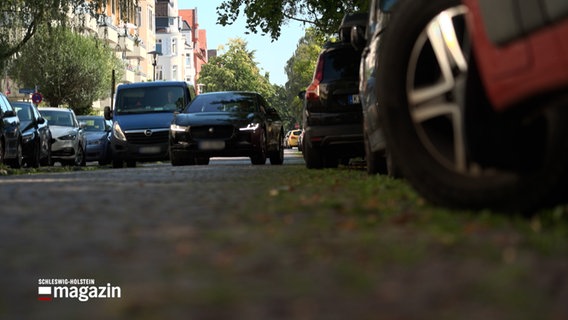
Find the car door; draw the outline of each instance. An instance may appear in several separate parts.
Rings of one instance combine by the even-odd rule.
[[[2,123],[2,136],[4,136],[5,146],[4,154],[4,158],[14,158],[17,154],[20,142],[20,137],[19,120],[14,110],[9,102],[2,93],[0,96],[0,115]]]

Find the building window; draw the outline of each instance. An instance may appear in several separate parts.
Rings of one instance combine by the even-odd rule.
[[[186,56],[185,63],[187,67],[191,67],[192,65],[192,61],[191,56],[190,54],[186,54]]]
[[[172,80],[178,80],[178,70],[177,65],[173,65],[172,68]]]
[[[148,29],[152,30],[154,29],[153,24],[154,26],[153,20],[154,22],[154,15],[152,9],[149,8],[148,11]]]
[[[172,38],[172,55],[177,55],[177,43],[175,38]]]

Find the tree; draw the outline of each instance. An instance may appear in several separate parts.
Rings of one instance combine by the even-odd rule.
[[[258,92],[269,100],[274,94],[274,88],[270,83],[268,74],[261,75],[257,64],[254,60],[254,51],[247,50],[247,42],[239,37],[235,39],[230,39],[227,45],[228,49],[224,52],[220,51],[219,55],[210,59],[209,62],[202,67],[200,74],[199,82],[205,85],[206,91],[227,91],[234,90],[253,91]]]
[[[0,3],[0,71],[4,68],[7,62],[11,57],[22,49],[26,43],[31,40],[34,34],[39,30],[53,26],[66,26],[71,24],[84,22],[84,19],[89,16],[97,18],[103,12],[107,2],[106,0],[92,0],[88,1],[80,0],[2,0]],[[126,21],[133,16],[134,7],[138,0],[118,0],[118,4],[121,19]],[[75,15],[69,15],[70,11]]]
[[[217,9],[218,15],[218,19],[217,23],[224,26],[229,25],[236,21],[242,9],[246,18],[247,28],[252,32],[257,34],[259,30],[264,34],[269,34],[271,38],[275,40],[279,38],[281,34],[281,29],[290,21],[299,21],[314,27],[316,31],[325,34],[332,34],[336,32],[345,13],[353,13],[359,11],[364,11],[368,9],[368,0],[249,0],[225,0]]]
[[[41,30],[23,49],[14,63],[10,71],[11,76],[26,87],[33,87],[39,84],[41,93],[51,106],[56,107],[62,104],[67,104],[78,114],[88,114],[94,101],[107,96],[111,85],[112,69],[122,72],[121,61],[116,57],[111,49],[107,47],[99,40],[77,34],[66,28],[61,27],[48,30]]]
[[[288,115],[292,124],[301,123],[302,111],[303,102],[299,99],[298,94],[300,91],[305,90],[312,80],[318,57],[324,43],[324,38],[318,34],[314,28],[307,28],[304,36],[299,41],[296,49],[293,55],[286,63],[285,70],[288,80],[285,85],[289,110]]]

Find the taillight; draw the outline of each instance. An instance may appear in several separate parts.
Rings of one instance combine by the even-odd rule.
[[[307,87],[306,92],[306,99],[309,100],[315,100],[319,99],[319,85],[322,79],[323,79],[324,59],[320,57],[319,56],[318,60],[312,83]]]

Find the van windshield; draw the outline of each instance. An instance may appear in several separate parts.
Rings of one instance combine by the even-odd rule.
[[[181,111],[185,107],[184,88],[179,86],[161,86],[159,87],[148,87],[130,88],[118,90],[116,98],[115,108],[114,112],[117,114],[133,114],[144,113],[167,112]]]

